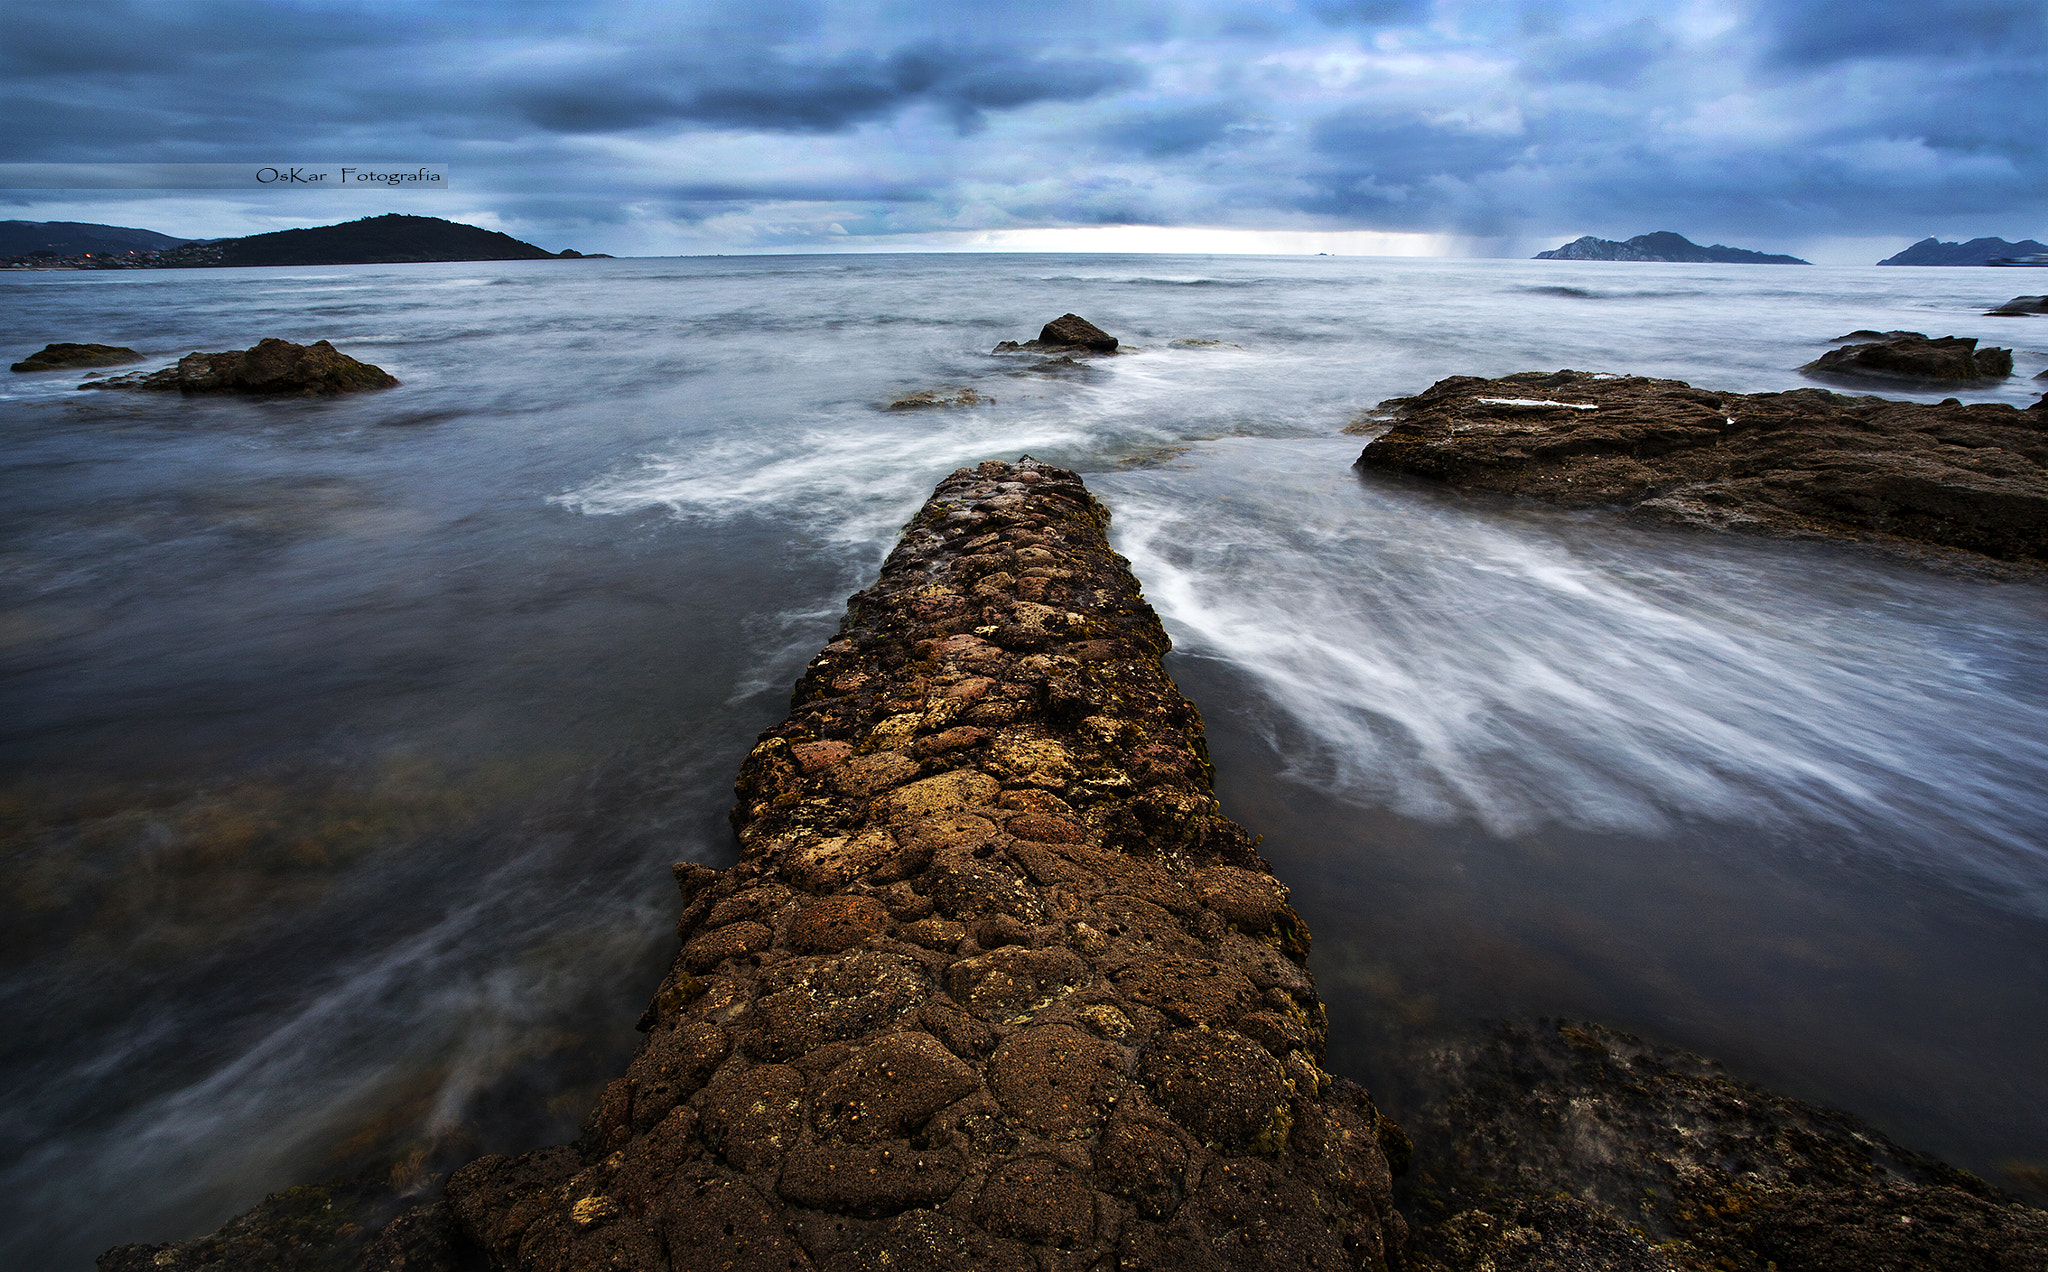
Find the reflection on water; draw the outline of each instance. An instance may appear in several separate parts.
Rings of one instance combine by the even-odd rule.
[[[191,350],[323,338],[398,375],[402,390],[324,402],[240,402],[74,392],[70,376],[13,376],[0,386],[0,765],[0,1020],[0,1266],[76,1270],[112,1242],[196,1235],[275,1188],[389,1158],[404,1165],[564,1138],[635,1038],[630,1026],[668,956],[673,859],[727,860],[726,810],[737,761],[935,480],[957,465],[1027,452],[1086,470],[1184,651],[1175,668],[1213,722],[1225,797],[1300,890],[1336,1015],[1338,1064],[1398,1092],[1399,1049],[1477,1014],[1577,1011],[1657,1030],[1876,1115],[1979,1164],[2043,1141],[2038,1081],[2044,697],[2040,590],[1956,584],[1805,548],[1678,537],[1353,477],[1345,422],[1442,376],[1571,367],[1647,372],[1743,391],[1797,387],[1796,366],[1846,329],[1936,328],[2017,345],[2019,377],[1975,397],[2024,403],[2048,348],[1979,311],[2007,297],[1968,272],[1660,266],[1650,278],[1600,263],[1016,256],[630,261],[11,275],[0,279],[0,344],[29,351],[60,337],[126,344],[163,363]],[[1072,309],[1125,339],[1128,355],[1049,372],[988,350]],[[971,387],[989,403],[969,409],[887,412],[908,393]]]

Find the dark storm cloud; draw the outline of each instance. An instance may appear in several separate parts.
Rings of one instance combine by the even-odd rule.
[[[1370,181],[1383,186],[1403,186],[1432,176],[1465,176],[1505,167],[1530,145],[1521,133],[1494,133],[1433,126],[1423,121],[1340,116],[1318,123],[1313,134],[1314,151],[1332,163],[1327,171],[1339,182]]]
[[[1585,82],[1611,88],[1635,88],[1675,49],[1676,43],[1653,18],[1643,18],[1590,36],[1542,41],[1531,45],[1521,62],[1521,77],[1536,82]]]
[[[1305,8],[1323,22],[1333,25],[1390,26],[1418,24],[1429,19],[1431,8],[1430,0],[1311,0]]]
[[[1950,58],[2039,59],[2048,53],[2048,6],[2037,0],[1864,0],[1849,6],[1834,0],[1795,0],[1765,8],[1766,21],[1773,37],[1772,53],[1777,62],[1800,66],[1826,65],[1862,58]]]
[[[503,213],[571,226],[699,223],[742,238],[755,223],[787,242],[811,217],[820,235],[1116,222],[1483,233],[1675,230],[1725,241],[1798,232],[2048,234],[2048,9],[2037,0],[1746,0],[1738,12],[1628,0],[1535,0],[1515,7],[1456,0],[997,0],[946,10],[894,0],[542,1],[486,6],[475,0],[196,0],[177,4],[89,1],[65,7],[14,5],[0,43],[0,160],[211,161],[298,155],[450,162],[461,185]]]
[[[834,132],[893,115],[920,101],[939,106],[963,131],[980,127],[985,113],[1048,101],[1077,101],[1142,82],[1142,67],[1107,59],[1037,58],[1000,48],[927,45],[906,47],[886,56],[856,54],[811,61],[758,57],[715,63],[647,65],[630,62],[580,71],[573,82],[514,87],[504,94],[525,117],[551,131],[589,133],[641,128],[677,122],[740,130]]]
[[[1153,158],[1184,155],[1200,150],[1224,138],[1243,113],[1236,108],[1220,105],[1196,105],[1191,107],[1136,111],[1116,119],[1100,129],[1099,137],[1109,145]]]

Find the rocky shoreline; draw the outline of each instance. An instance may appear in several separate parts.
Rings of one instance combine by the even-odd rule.
[[[1860,1120],[1732,1078],[1713,1061],[1589,1022],[1545,1021],[1527,1025],[1502,1023],[1416,1059],[1417,1077],[1439,1094],[1412,1128],[1420,1147],[1399,1199],[1416,1232],[1405,1266],[1411,1272],[1601,1269],[1622,1272],[1865,1272],[1875,1269],[2028,1272],[2048,1265],[2048,1215],[1937,1159],[1903,1148]]]
[[[733,816],[743,859],[725,871],[679,864],[681,951],[641,1022],[649,1038],[574,1144],[469,1163],[448,1180],[445,1199],[404,1213],[378,1236],[269,1241],[260,1215],[194,1243],[121,1247],[100,1261],[115,1270],[338,1265],[383,1269],[788,1269],[1383,1268],[1397,1265],[1406,1229],[1391,1205],[1392,1169],[1408,1142],[1359,1087],[1322,1069],[1327,1019],[1305,963],[1310,937],[1244,830],[1218,812],[1199,716],[1162,669],[1167,635],[1106,535],[1107,515],[1074,474],[1027,460],[960,470],[941,484],[795,690],[790,718],[766,733],[742,766]],[[282,1217],[310,1208],[282,1194],[265,1204]]]
[[[464,1230],[502,1267],[832,1268],[1383,1267],[1402,1240],[1382,1138],[1399,1139],[1361,1088],[1323,1072],[1324,1010],[1303,964],[1308,935],[1244,831],[1216,811],[1199,717],[1160,667],[1167,637],[1105,534],[1107,516],[1072,473],[1026,461],[961,470],[942,483],[796,689],[791,718],[767,733],[742,766],[734,819],[744,857],[726,872],[680,866],[683,950],[643,1021],[650,1038],[624,1077],[611,1084],[581,1144],[468,1165],[447,1189]]]
[[[1702,390],[1680,381],[1568,371],[1522,373],[1496,379],[1450,377],[1411,397],[1391,399],[1349,431],[1378,433],[1357,459],[1359,468],[1412,474],[1467,489],[1530,497],[1570,507],[1615,507],[1645,519],[1780,537],[1862,541],[1926,560],[1966,553],[2029,570],[2048,558],[2048,398],[2025,410],[2002,404],[1916,403],[1806,389],[1756,395]]]
[[[698,1269],[1080,1272],[1084,1269],[1739,1272],[2041,1267],[2048,1256],[2048,1216],[1851,1118],[1736,1081],[1710,1062],[1593,1024],[1502,1025],[1408,1059],[1419,1086],[1437,1092],[1404,1132],[1355,1084],[1324,1071],[1327,1017],[1306,964],[1310,936],[1246,831],[1220,814],[1199,716],[1162,667],[1169,639],[1107,535],[1108,514],[1073,473],[1027,459],[958,470],[939,485],[796,686],[787,720],[765,732],[740,769],[732,820],[742,855],[728,870],[678,864],[680,951],[639,1022],[647,1041],[602,1095],[576,1143],[473,1161],[445,1178],[387,1169],[277,1193],[207,1237],[109,1250],[101,1272],[694,1272]],[[1824,479],[1852,450],[1901,454],[1930,483],[1957,464],[1995,487],[1963,486],[1955,507],[1997,506],[2000,456],[2034,457],[2048,429],[2012,407],[1925,407],[1824,393],[1710,394],[1679,382],[1565,373],[1455,379],[1384,405],[1395,421],[1365,456],[1471,485],[1591,504],[1640,487],[1639,510],[1769,533],[1880,537],[1890,533],[1772,502]],[[2017,559],[2039,559],[2044,523],[2018,503],[2036,539],[1996,540],[1998,518],[1947,513]],[[1683,487],[1657,486],[1660,460],[1713,449]],[[1797,453],[1810,465],[1796,481],[1765,461]]]

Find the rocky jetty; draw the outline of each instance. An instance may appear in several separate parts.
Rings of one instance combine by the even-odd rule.
[[[1068,313],[1045,324],[1037,338],[1026,342],[1002,341],[995,348],[994,352],[1009,352],[1051,350],[1079,350],[1098,353],[1115,353],[1119,344],[1117,339],[1076,314]]]
[[[276,338],[265,338],[249,350],[188,354],[173,366],[148,374],[134,374],[81,384],[80,389],[220,394],[322,396],[394,387],[401,383],[382,369],[339,352],[326,339],[304,346]]]
[[[1952,336],[1932,339],[1919,332],[1894,331],[1886,333],[1860,331],[1837,339],[1846,344],[1799,368],[1814,378],[1871,381],[1914,381],[1957,385],[1992,382],[2010,376],[2013,368],[2012,350],[2001,348],[1978,349],[1976,339]]]
[[[144,360],[142,355],[132,348],[88,343],[51,343],[22,361],[11,364],[10,371],[26,373],[128,364]]]
[[[1707,391],[1676,381],[1567,371],[1523,373],[1498,379],[1451,376],[1418,395],[1381,403],[1380,420],[1353,426],[1360,431],[1385,427],[1356,461],[1361,468],[1410,473],[1467,488],[1534,497],[1573,507],[1615,505],[1648,518],[1776,536],[1860,539],[1893,546],[1934,545],[2020,562],[2048,559],[2048,397],[2027,411],[2003,404],[1922,404],[1809,389],[1757,394]]]
[[[1625,241],[1606,240],[1587,235],[1555,249],[1537,253],[1532,259],[1600,261],[1711,263],[1810,264],[1805,260],[1787,255],[1769,254],[1717,244],[1703,247],[1674,232],[1662,231],[1637,236]]]
[[[1848,1114],[1815,1106],[1733,1079],[1711,1061],[1590,1023],[1544,1022],[1534,1026],[1502,1025],[1483,1035],[1435,1049],[1416,1078],[1443,1093],[1414,1128],[1420,1148],[1402,1197],[1416,1230],[1407,1272],[1526,1269],[1609,1269],[1615,1272],[1847,1272],[1851,1269],[2029,1271],[2048,1266],[2048,1216],[1939,1161],[1901,1147]]]
[[[789,720],[765,733],[742,767],[733,815],[743,859],[725,871],[679,865],[682,949],[642,1020],[649,1039],[575,1145],[476,1161],[453,1175],[446,1192],[465,1229],[500,1268],[832,1269],[1351,1268],[1382,1266],[1401,1241],[1382,1140],[1400,1140],[1361,1088],[1322,1071],[1325,1013],[1304,963],[1309,936],[1245,831],[1218,813],[1198,715],[1161,668],[1168,638],[1105,534],[1107,516],[1073,473],[1027,461],[960,470],[942,483],[796,688]]]

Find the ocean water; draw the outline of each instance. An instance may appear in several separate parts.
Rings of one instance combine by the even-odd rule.
[[[1664,531],[1354,472],[1360,413],[1444,376],[1567,367],[1676,377],[1723,390],[1789,389],[1829,338],[1860,327],[1978,336],[2016,350],[2017,378],[1967,399],[2030,403],[2048,359],[2048,322],[1981,317],[2018,285],[2007,270],[1023,255],[719,258],[170,272],[0,274],[0,332],[11,361],[55,339],[130,344],[159,361],[272,336],[334,343],[397,374],[402,389],[332,402],[205,401],[77,392],[67,374],[0,383],[0,705],[0,1266],[80,1270],[111,1243],[195,1236],[276,1188],[393,1160],[403,1169],[566,1139],[637,1039],[630,1026],[673,952],[671,860],[731,861],[725,817],[737,762],[935,481],[957,465],[1026,453],[1083,470],[1178,645],[1171,668],[1208,718],[1225,808],[1255,832],[1313,927],[1337,1070],[1364,1079],[1395,1112],[1427,1098],[1407,1058],[1488,1016],[1587,1015],[1724,1058],[1736,1072],[1857,1111],[1902,1139],[1990,1175],[2048,1152],[2048,587],[1947,578],[1842,549]],[[1125,339],[1129,354],[1066,369],[988,351],[1071,309]],[[992,403],[888,412],[908,392],[973,388]]]

